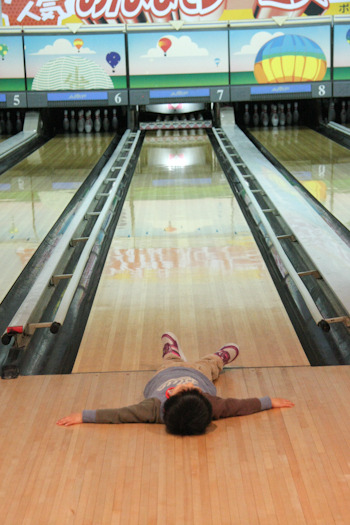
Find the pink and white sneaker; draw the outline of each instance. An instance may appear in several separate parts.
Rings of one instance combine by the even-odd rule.
[[[161,337],[161,338],[163,345],[163,359],[167,354],[172,353],[180,357],[186,362],[186,358],[181,350],[177,337],[171,332],[165,332]]]
[[[226,365],[236,359],[239,354],[239,349],[238,345],[233,343],[229,343],[222,347],[219,351],[215,352],[215,355],[218,355],[222,360],[223,361],[224,365]]]

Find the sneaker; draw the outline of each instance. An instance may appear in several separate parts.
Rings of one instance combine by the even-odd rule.
[[[239,346],[233,343],[229,343],[224,346],[217,352],[215,352],[215,355],[218,355],[222,360],[224,364],[225,365],[231,362],[235,359],[236,359],[239,353]]]
[[[179,357],[181,357],[181,351],[179,347],[178,341],[176,337],[173,333],[169,332],[165,332],[161,337],[161,338],[163,345],[163,358],[169,353],[173,353]]]

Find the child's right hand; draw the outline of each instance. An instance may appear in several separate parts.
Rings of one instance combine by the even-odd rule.
[[[75,413],[63,418],[58,421],[57,422],[56,424],[60,426],[69,426],[83,423],[82,417],[82,413],[81,412],[79,413]]]
[[[294,403],[288,400],[280,398],[271,398],[272,406],[272,408],[287,408],[294,407],[295,405]]]

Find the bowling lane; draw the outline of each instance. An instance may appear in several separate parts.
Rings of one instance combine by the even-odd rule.
[[[39,245],[90,172],[113,138],[114,134],[95,136],[90,135],[68,136],[59,136],[52,139],[13,168],[0,176],[0,270],[1,275],[0,286],[0,300],[1,302]]]
[[[128,371],[155,369],[160,361],[160,337],[164,330],[171,330],[177,334],[188,360],[193,360],[209,352],[218,350],[223,344],[232,341],[240,345],[241,351],[237,366],[274,366],[304,365],[308,362],[245,220],[218,163],[207,136],[174,136],[156,137],[152,132],[148,132],[111,246],[81,344],[73,372]]]
[[[350,151],[318,133],[308,128],[287,128],[259,129],[253,129],[249,130],[273,156],[291,172],[296,179],[328,210],[346,227],[350,229]]]

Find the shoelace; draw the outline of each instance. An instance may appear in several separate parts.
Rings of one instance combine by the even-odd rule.
[[[230,356],[229,352],[228,352],[224,350],[220,351],[218,353],[219,356],[224,362],[225,363],[229,360]]]
[[[179,354],[177,348],[169,343],[165,343],[164,347],[163,348],[163,355],[169,352],[174,351],[178,354]]]

